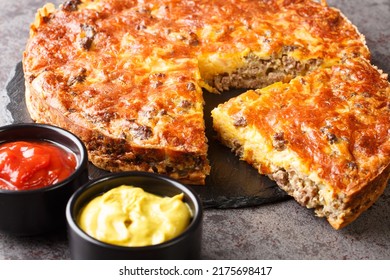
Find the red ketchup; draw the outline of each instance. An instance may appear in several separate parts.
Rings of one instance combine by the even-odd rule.
[[[16,141],[14,142],[8,142],[0,144],[0,189],[11,190],[28,190],[35,189],[51,185],[61,181],[70,176],[75,170],[77,161],[74,154],[55,144],[45,141]]]

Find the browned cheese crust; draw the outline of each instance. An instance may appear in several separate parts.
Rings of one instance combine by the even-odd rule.
[[[38,122],[49,123],[63,127],[75,133],[86,143],[91,161],[97,166],[111,171],[140,170],[162,173],[191,184],[203,184],[210,170],[207,158],[207,141],[204,132],[202,87],[214,93],[234,87],[259,87],[278,81],[288,81],[296,75],[304,75],[319,67],[328,67],[347,57],[370,57],[363,37],[349,21],[337,10],[313,1],[269,1],[197,0],[193,1],[155,0],[136,1],[128,0],[85,1],[69,0],[56,9],[53,5],[47,5],[38,11],[35,21],[31,26],[30,35],[23,58],[26,86],[26,100],[31,117]]]

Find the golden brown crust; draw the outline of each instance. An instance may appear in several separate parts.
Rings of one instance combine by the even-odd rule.
[[[294,60],[305,63],[313,59],[320,62],[325,67],[338,63],[342,58],[360,56],[368,58],[369,54],[363,37],[349,21],[338,11],[325,5],[306,0],[242,1],[175,1],[171,0],[123,1],[116,0],[94,1],[69,0],[55,10],[51,4],[39,10],[30,30],[30,38],[24,53],[23,64],[30,100],[29,111],[36,121],[51,123],[65,127],[79,135],[88,146],[91,160],[98,166],[113,171],[133,169],[148,170],[165,173],[183,180],[202,183],[210,168],[206,159],[207,147],[204,131],[202,87],[214,92],[211,82],[213,76],[223,73],[230,73],[245,65],[245,58],[250,54],[266,60],[285,55]]]
[[[368,182],[364,187],[350,195],[345,203],[346,207],[344,215],[338,219],[328,219],[331,225],[336,229],[340,229],[344,227],[352,222],[356,219],[365,211],[374,204],[384,191],[388,184],[390,176],[390,163],[386,168],[379,173],[373,180]]]
[[[26,83],[26,104],[32,118],[40,122],[58,125],[66,129],[70,130],[82,139],[86,145],[89,155],[89,159],[98,167],[110,171],[136,170],[140,171],[157,172],[162,174],[166,174],[173,178],[180,180],[184,183],[204,185],[205,179],[205,172],[207,175],[208,167],[206,153],[201,151],[189,151],[180,149],[180,146],[169,146],[160,148],[151,146],[143,146],[128,142],[121,138],[115,138],[104,134],[103,130],[86,128],[83,123],[75,121],[71,119],[53,106],[41,99],[42,94],[42,90],[35,90],[34,86]],[[193,124],[190,129],[198,127],[203,127],[201,124]],[[182,121],[181,126],[188,124],[191,120]],[[169,133],[170,137],[174,137],[174,133]],[[181,130],[188,132],[188,128]],[[194,120],[199,122],[199,117]],[[190,131],[187,135],[191,136]],[[203,145],[207,144],[203,141]]]

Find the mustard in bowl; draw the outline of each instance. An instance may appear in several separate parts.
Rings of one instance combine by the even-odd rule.
[[[122,172],[108,175],[88,183],[75,192],[68,203],[66,212],[70,250],[72,259],[200,259],[203,212],[200,199],[193,189],[170,178],[157,174],[145,172]]]

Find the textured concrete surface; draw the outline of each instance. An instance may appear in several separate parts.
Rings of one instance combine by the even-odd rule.
[[[206,210],[204,218],[204,235],[202,255],[204,259],[390,259],[390,187],[379,200],[355,222],[346,228],[338,231],[333,230],[326,221],[315,217],[312,211],[301,207],[292,200],[253,208],[220,210]],[[36,9],[44,4],[45,0],[28,0],[14,1],[0,0],[0,125],[12,122],[12,115],[5,110],[8,99],[5,89],[16,65],[20,60],[28,34],[28,27],[33,20]],[[347,0],[339,1],[333,0],[327,2],[331,5],[340,8],[365,36],[372,53],[372,62],[390,74],[390,0],[384,0]],[[0,233],[0,259],[66,259],[70,258],[65,232],[37,237],[15,237]],[[61,1],[52,1],[57,4]]]

